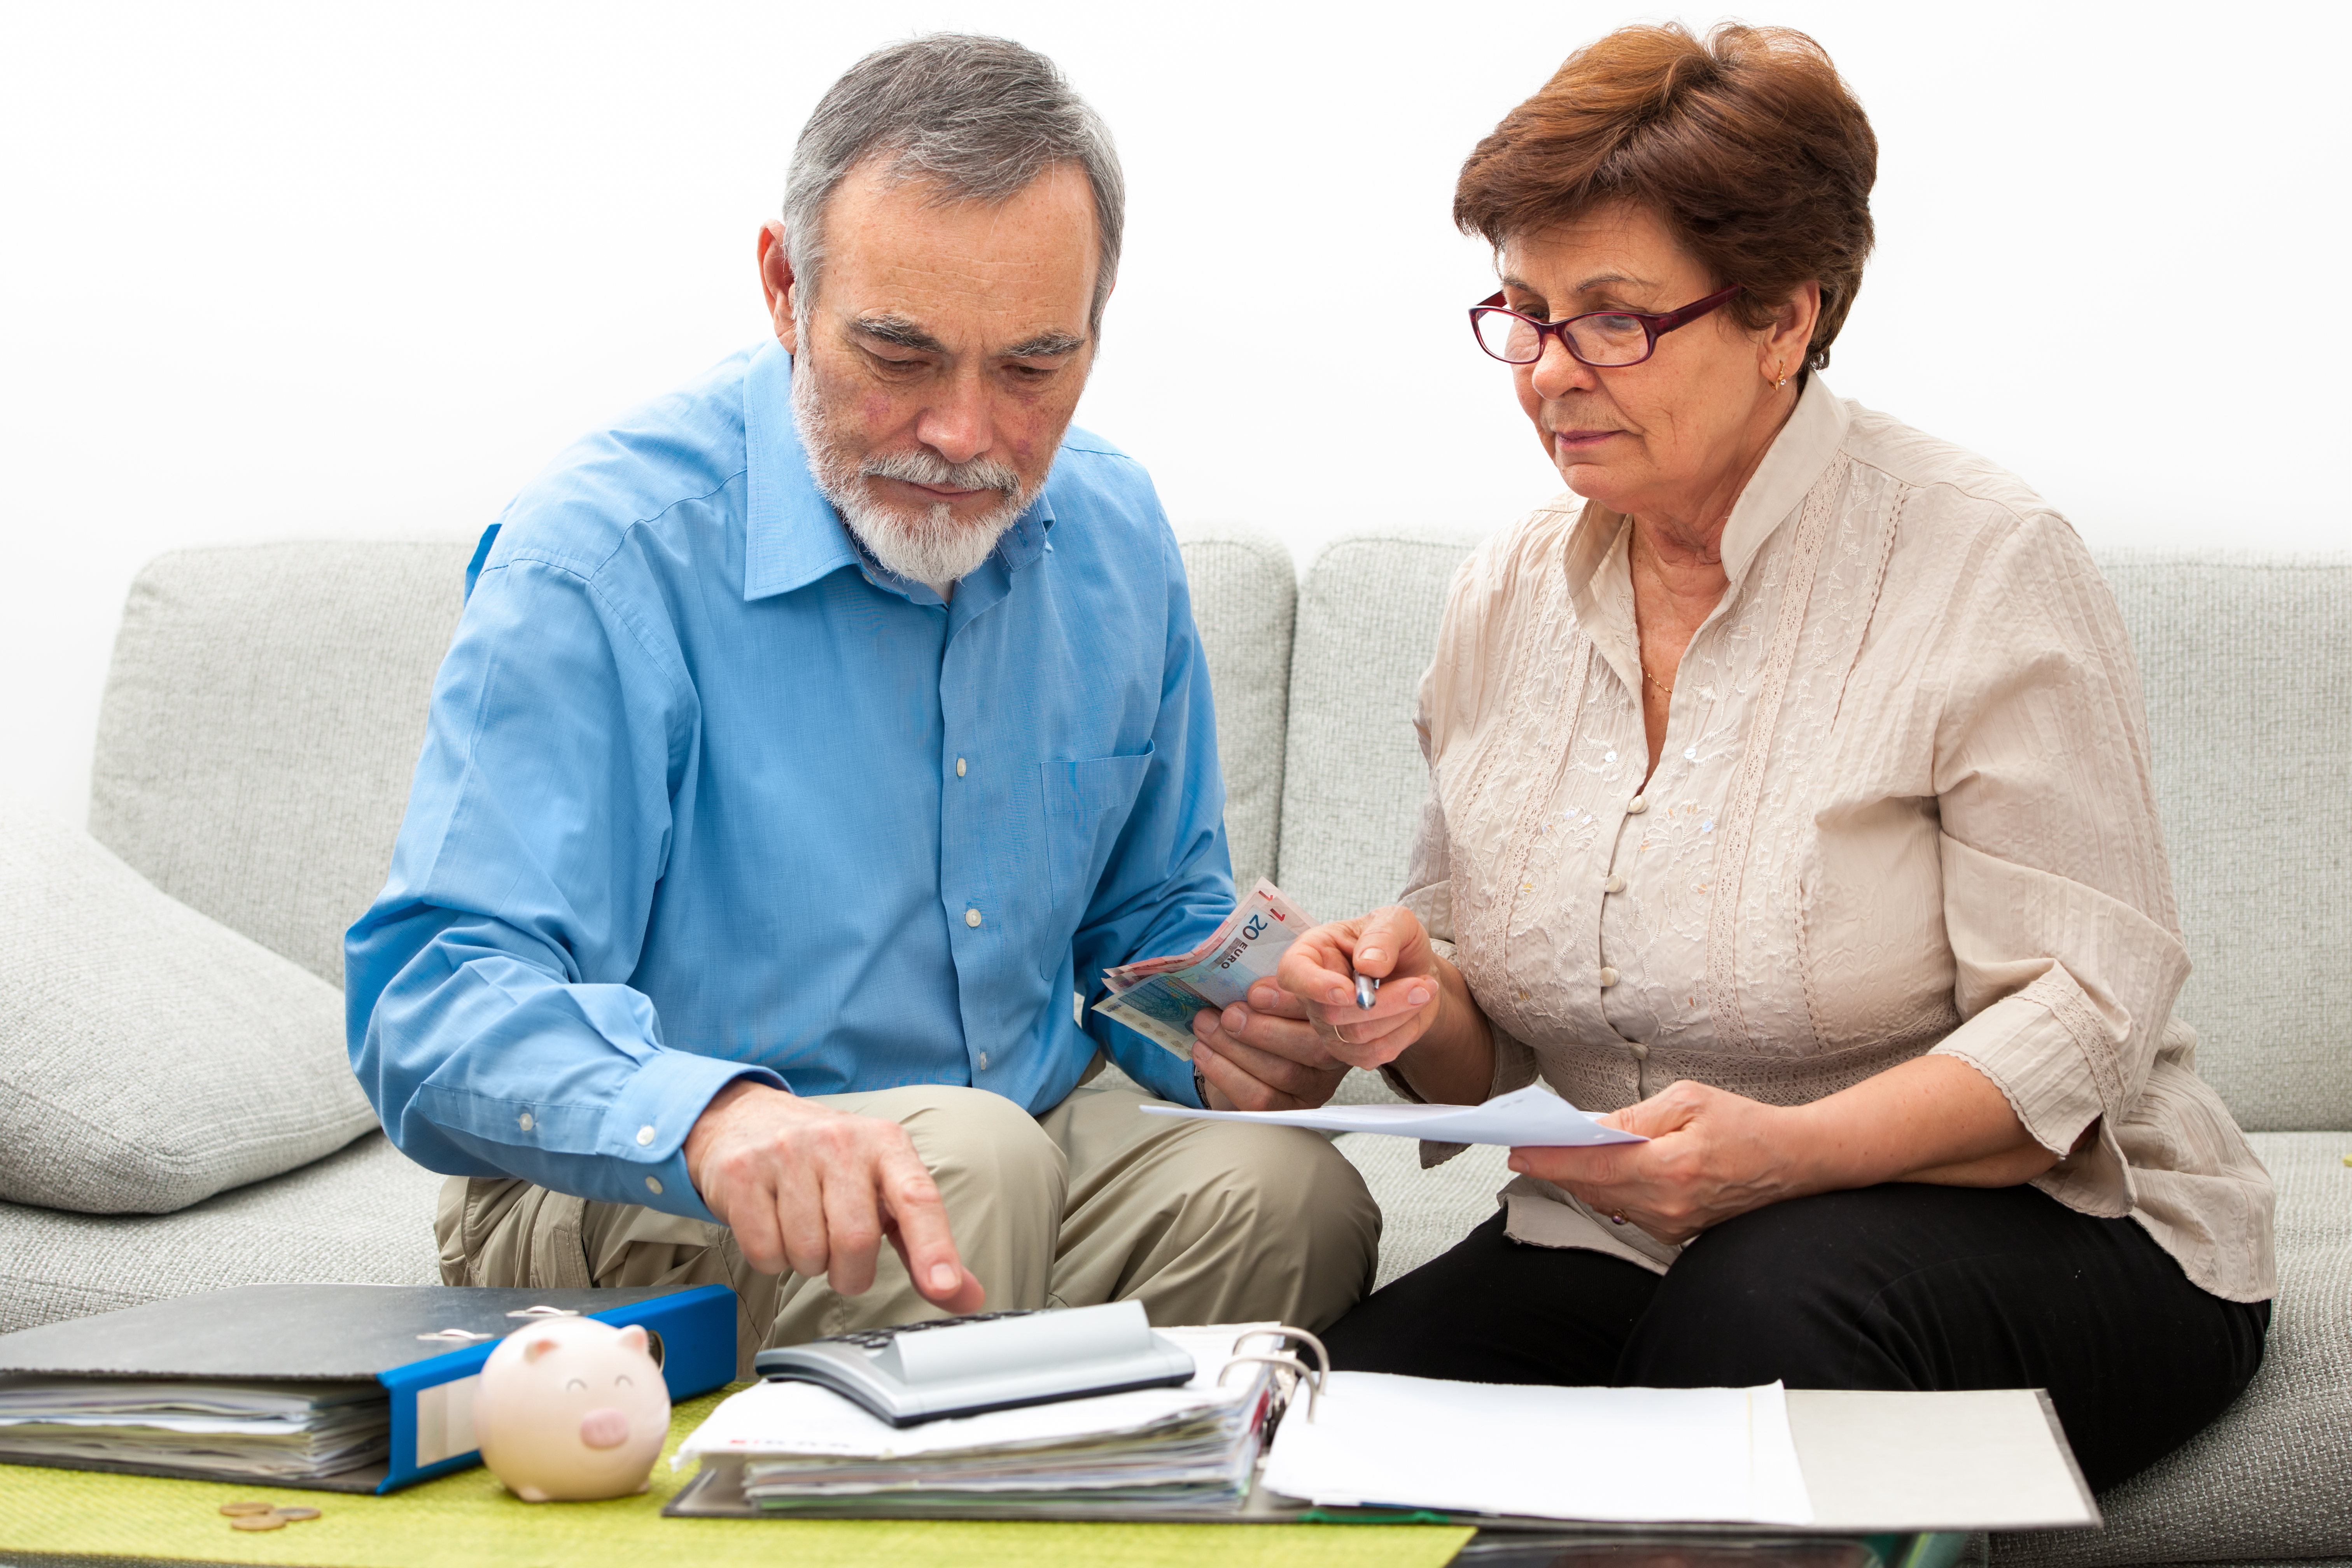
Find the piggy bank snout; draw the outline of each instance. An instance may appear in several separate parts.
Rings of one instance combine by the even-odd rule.
[[[608,1449],[620,1447],[627,1441],[630,1429],[628,1416],[620,1409],[606,1406],[591,1409],[583,1415],[579,1434],[585,1447],[595,1449]]]

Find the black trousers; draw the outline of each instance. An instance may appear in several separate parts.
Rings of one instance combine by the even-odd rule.
[[[2231,1303],[2203,1291],[2136,1222],[2082,1215],[2028,1186],[1996,1190],[1891,1184],[1797,1199],[1754,1211],[1702,1234],[1663,1278],[1610,1255],[1511,1242],[1500,1212],[1447,1253],[1371,1295],[1325,1334],[1336,1367],[1477,1382],[1676,1387],[1754,1385],[1779,1380],[1791,1387],[1915,1390],[2046,1387],[2090,1485],[2102,1489],[2136,1473],[2203,1428],[2245,1388],[2260,1363],[2270,1305]]]

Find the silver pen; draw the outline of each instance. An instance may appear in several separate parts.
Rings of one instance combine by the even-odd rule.
[[[1360,1009],[1370,1010],[1374,1005],[1375,997],[1381,983],[1379,979],[1371,976],[1357,973],[1355,977],[1356,1004]]]

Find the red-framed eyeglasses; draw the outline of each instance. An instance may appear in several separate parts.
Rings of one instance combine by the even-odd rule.
[[[1516,365],[1536,363],[1542,356],[1545,337],[1556,336],[1572,357],[1593,368],[1620,368],[1642,363],[1653,355],[1659,337],[1713,311],[1742,292],[1743,285],[1734,285],[1670,312],[1646,313],[1617,310],[1588,312],[1556,321],[1540,321],[1504,307],[1505,292],[1499,291],[1470,309],[1471,326],[1480,347],[1493,358]]]

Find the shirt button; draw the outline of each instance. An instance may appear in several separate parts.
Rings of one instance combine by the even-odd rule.
[[[1645,1061],[1649,1054],[1649,1049],[1645,1044],[1636,1043],[1630,1047],[1630,1053],[1636,1061]]]
[[[527,1132],[530,1131],[534,1125],[534,1119],[533,1114],[526,1110],[518,1117],[518,1125],[520,1130]]]
[[[651,1124],[640,1127],[635,1136],[635,1141],[639,1146],[648,1146],[656,1138],[656,1130]]]
[[[1615,894],[1622,892],[1626,885],[1625,880],[1622,875],[1612,874],[1604,884],[1604,892],[1608,894]]]
[[[1599,984],[1603,988],[1612,987],[1617,984],[1620,978],[1618,970],[1612,966],[1603,966],[1599,972]]]
[[[984,1070],[989,1067],[989,1054],[984,1051],[978,1054],[977,1065],[980,1069]]]
[[[967,770],[966,759],[958,756],[955,765],[955,771],[958,777],[965,777]]]
[[[663,1191],[663,1185],[659,1179],[655,1176],[649,1175],[645,1178],[645,1184],[649,1193],[658,1196]]]
[[[980,911],[975,908],[968,908],[965,912],[964,919],[966,925],[971,928],[977,928],[982,924],[982,917]]]
[[[1694,762],[1697,761],[1697,752],[1696,747],[1687,747],[1683,754],[1685,761]]]
[[[1639,815],[1644,813],[1648,808],[1645,796],[1637,795],[1629,801],[1626,809],[1627,815]]]

